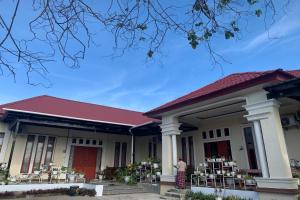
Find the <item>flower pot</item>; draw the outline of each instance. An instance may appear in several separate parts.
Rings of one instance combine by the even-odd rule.
[[[125,176],[124,179],[125,183],[129,183],[130,179],[130,176]]]
[[[52,175],[57,175],[58,173],[58,171],[52,171]]]
[[[75,182],[75,175],[73,174],[69,174],[68,177],[69,181],[71,182]]]
[[[221,174],[221,170],[217,170],[217,174],[220,175]]]
[[[40,173],[40,171],[35,170],[34,173],[34,175],[39,175]]]
[[[239,174],[237,174],[237,178],[240,179],[243,177]]]
[[[156,172],[157,177],[158,176],[161,176],[161,172]]]
[[[209,177],[210,179],[214,179],[214,175],[212,174],[210,174]]]
[[[80,179],[84,178],[84,174],[79,174],[79,178],[82,178]]]
[[[245,182],[246,185],[254,185],[255,183],[256,182],[252,179],[246,179]]]
[[[10,180],[12,182],[16,182],[16,177],[11,177]]]
[[[159,167],[158,163],[154,163],[153,166],[154,169],[160,168]]]

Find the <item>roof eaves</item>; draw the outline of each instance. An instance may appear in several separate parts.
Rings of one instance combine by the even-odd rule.
[[[80,120],[92,122],[104,123],[111,124],[119,125],[128,126],[132,127],[136,125],[134,124],[118,123],[117,122],[105,121],[89,119],[73,117],[69,116],[57,115],[53,114],[45,113],[30,111],[14,109],[6,108],[2,108],[6,111],[9,111],[25,113],[31,114],[42,115],[52,117],[58,117],[63,118],[76,120]]]
[[[281,75],[290,77],[291,78],[295,77],[295,76],[282,70],[283,69],[276,69],[278,70],[269,71],[255,78],[233,85],[229,87],[218,90],[215,91],[204,95],[199,97],[194,97],[190,99],[184,100],[186,101],[176,103],[174,104],[160,109],[159,107],[157,108],[144,113],[145,116],[152,117],[159,114],[179,108],[185,106],[193,104],[199,102],[203,100],[207,100],[213,98],[224,95],[243,89],[263,83],[272,81],[277,80],[285,80]]]

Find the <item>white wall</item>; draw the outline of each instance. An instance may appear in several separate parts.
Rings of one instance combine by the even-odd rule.
[[[66,154],[67,144],[67,140],[68,136],[71,137],[81,138],[96,139],[101,139],[103,144],[102,149],[103,149],[102,156],[102,170],[108,166],[114,166],[114,156],[115,142],[127,142],[127,153],[126,157],[129,164],[131,156],[131,136],[125,135],[121,135],[105,133],[93,132],[84,131],[76,130],[71,130],[60,128],[53,128],[37,126],[27,126],[23,128],[23,133],[17,135],[16,140],[10,171],[11,175],[16,175],[20,173],[24,152],[26,144],[27,136],[29,134],[51,135],[56,137],[56,142],[53,156],[53,160],[56,165],[63,166]]]
[[[136,136],[135,139],[135,158],[136,162],[139,162],[148,159],[149,152],[148,151],[148,146],[150,141],[151,143],[153,136]],[[157,140],[157,159],[161,160],[162,150],[161,145],[161,138],[158,142]]]
[[[205,120],[198,124],[199,128],[197,131],[189,132],[181,134],[184,136],[192,135],[194,139],[194,148],[195,166],[197,166],[200,162],[204,162],[205,157],[204,154],[204,142],[211,142],[225,140],[230,140],[231,146],[231,150],[233,159],[237,162],[237,165],[241,168],[245,169],[249,168],[249,166],[247,158],[247,154],[245,144],[242,127],[247,124],[251,126],[243,117],[238,117],[234,118],[230,117],[225,117],[221,119]],[[202,139],[202,131],[206,131],[208,136],[208,131],[212,129],[215,131],[217,129],[222,129],[229,128],[230,132],[230,136],[226,137],[210,139],[205,139],[207,140]],[[182,156],[181,155],[181,137],[178,137],[177,141],[178,145],[178,155]],[[224,134],[222,131],[222,135]],[[240,150],[242,146],[242,150]]]

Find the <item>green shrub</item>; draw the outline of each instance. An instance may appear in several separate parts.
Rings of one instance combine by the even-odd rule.
[[[185,199],[188,200],[215,200],[217,196],[217,195],[212,194],[208,195],[206,195],[200,192],[194,192],[188,191],[185,196]],[[226,196],[228,197],[224,197],[221,199],[226,200],[248,200],[246,199],[235,196]]]

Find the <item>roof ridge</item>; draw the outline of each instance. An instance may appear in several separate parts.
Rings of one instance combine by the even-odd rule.
[[[135,111],[137,110],[132,110],[116,107],[109,106],[105,105],[95,104],[97,103],[85,102],[77,100],[70,99],[59,97],[48,95],[43,95],[39,97],[48,97],[62,100],[67,101],[69,101],[82,104],[86,104],[96,106],[109,108],[117,110],[122,110],[127,111],[134,112],[138,113],[143,114],[143,112]]]
[[[3,104],[0,105],[0,109],[4,107],[5,106],[13,105],[19,103],[30,100],[39,98],[44,97],[49,95],[38,95],[40,96],[35,96],[19,100],[16,101]]]

